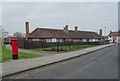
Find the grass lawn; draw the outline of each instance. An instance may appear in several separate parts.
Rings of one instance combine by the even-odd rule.
[[[77,46],[70,46],[72,47],[68,46],[59,46],[59,50],[61,48],[68,51],[72,51],[77,50],[82,48],[86,48],[95,46],[97,45],[81,45]],[[48,49],[49,50],[54,48],[57,49],[57,47],[48,47],[50,48],[45,48],[41,49],[43,48],[38,48],[32,49],[30,50],[39,51],[40,51]]]
[[[0,62],[7,61],[7,60],[11,60],[12,58],[12,51],[7,49],[6,50],[6,45],[0,45]],[[28,58],[32,58],[41,57],[43,55],[31,54],[20,52],[19,52],[18,56],[19,54],[19,59]]]

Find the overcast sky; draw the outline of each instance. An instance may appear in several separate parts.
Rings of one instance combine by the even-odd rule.
[[[118,3],[116,2],[39,2],[33,3],[23,2],[18,2],[14,3],[10,2],[6,2],[2,4],[3,20],[2,24],[5,29],[6,30],[12,34],[12,33],[17,32],[25,32],[25,28],[24,24],[26,21],[30,22],[30,32],[31,32],[36,28],[46,28],[63,29],[64,25],[66,24],[68,25],[70,30],[74,30],[74,26],[77,25],[78,25],[80,31],[90,31],[99,32],[97,31],[101,28],[105,29],[104,28],[106,25],[106,34],[108,34],[110,30],[115,31],[117,31],[118,27]]]

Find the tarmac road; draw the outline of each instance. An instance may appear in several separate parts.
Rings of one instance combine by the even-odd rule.
[[[118,46],[116,43],[115,45],[93,52],[87,55],[86,55],[76,58],[70,60],[55,64],[41,68],[34,70],[28,72],[24,74],[22,74],[18,77],[16,78],[19,79],[118,79]],[[120,48],[119,49],[120,51]]]

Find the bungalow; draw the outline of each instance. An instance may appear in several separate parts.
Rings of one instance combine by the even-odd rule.
[[[111,30],[108,36],[108,40],[110,41],[110,43],[114,42],[112,43],[120,43],[120,30],[116,32],[113,32]]]
[[[68,30],[68,25],[67,25],[62,29],[55,29],[41,28],[37,28],[33,31],[30,33],[29,32],[29,22],[26,22],[26,40],[31,41],[38,41],[53,42],[63,42],[67,41],[80,42],[93,42],[100,41],[102,38],[101,33],[102,35],[102,31],[100,29],[100,35],[94,32],[84,31],[80,31],[78,30],[78,26],[75,26],[75,30]]]

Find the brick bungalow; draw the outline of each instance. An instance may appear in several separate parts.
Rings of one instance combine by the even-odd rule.
[[[55,29],[41,28],[37,28],[33,31],[30,33],[29,32],[29,22],[26,22],[26,40],[33,41],[38,41],[53,42],[62,42],[66,41],[81,42],[96,42],[102,40],[102,35],[101,37],[102,33],[102,30],[100,30],[100,35],[94,32],[86,31],[80,31],[78,30],[78,26],[75,26],[75,30],[68,30],[68,25],[67,25],[62,29]]]

